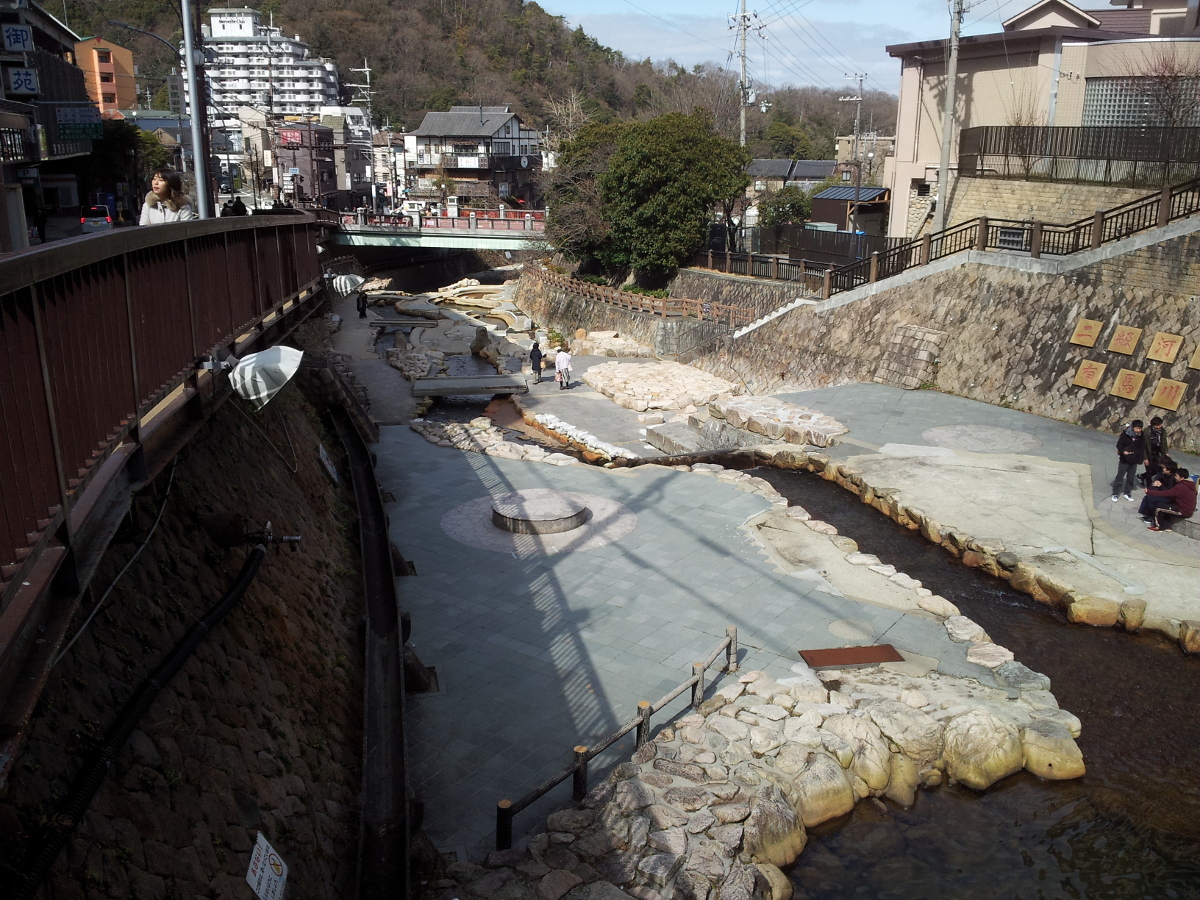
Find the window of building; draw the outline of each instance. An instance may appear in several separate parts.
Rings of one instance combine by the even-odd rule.
[[[851,179],[851,173],[848,169],[842,171],[841,176],[841,180],[844,182],[849,182]]]
[[[1104,77],[1086,79],[1082,122],[1083,126],[1131,127],[1159,127],[1171,125],[1186,127],[1200,126],[1200,106],[1191,102],[1181,102],[1182,97],[1194,97],[1200,88],[1200,78],[1187,78],[1178,80],[1191,82],[1190,89],[1181,91],[1178,87],[1159,88],[1156,79],[1149,77]]]
[[[929,196],[931,192],[929,182],[922,180],[913,180],[912,187],[918,197],[925,197]]]
[[[104,93],[106,94],[102,94],[102,102],[108,104],[116,104],[116,98],[115,94]]]
[[[111,83],[115,80],[112,73],[100,73],[100,81],[103,83]]]
[[[111,53],[108,51],[97,51],[97,61],[101,64],[111,64]]]

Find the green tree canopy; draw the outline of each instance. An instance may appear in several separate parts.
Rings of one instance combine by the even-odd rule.
[[[773,227],[791,224],[800,224],[811,218],[812,195],[797,186],[785,186],[777,191],[767,192],[761,196],[758,203],[759,213],[759,224],[764,227]]]
[[[803,129],[789,124],[777,118],[766,129],[765,138],[774,156],[778,158],[803,159],[814,159],[814,150],[810,138]]]
[[[608,244],[609,226],[604,216],[599,180],[618,144],[624,125],[590,123],[582,126],[572,139],[564,143],[558,155],[557,165],[546,173],[546,188],[548,211],[546,226],[546,239],[568,258],[586,264],[602,257]]]
[[[610,271],[631,267],[643,279],[660,280],[687,260],[705,241],[713,209],[731,209],[749,182],[745,172],[749,157],[737,144],[717,135],[708,116],[670,113],[648,121],[627,124],[623,128],[605,172],[599,178],[603,217],[610,230],[600,257]]]

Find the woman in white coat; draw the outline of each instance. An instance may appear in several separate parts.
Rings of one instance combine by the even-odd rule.
[[[182,192],[182,182],[179,174],[171,169],[159,169],[154,172],[151,181],[151,190],[147,195],[141,212],[140,225],[160,224],[191,220],[195,215],[190,199]]]

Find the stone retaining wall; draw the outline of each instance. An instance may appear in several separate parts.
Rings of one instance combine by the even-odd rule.
[[[1153,193],[1152,187],[1130,188],[1107,185],[1058,183],[995,178],[957,177],[950,188],[948,228],[980,216],[1016,220],[1038,220],[1064,224],[1091,216],[1098,209],[1110,209]]]
[[[668,286],[669,296],[733,305],[754,310],[756,318],[766,314],[801,295],[799,286],[788,282],[711,272],[703,270],[686,268],[680,270]]]

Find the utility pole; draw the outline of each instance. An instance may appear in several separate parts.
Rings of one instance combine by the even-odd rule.
[[[207,144],[204,139],[205,123],[201,119],[208,114],[201,90],[202,69],[196,65],[198,51],[193,24],[191,0],[181,0],[184,38],[185,64],[190,104],[190,126],[193,148],[193,167],[196,189],[197,213],[199,218],[210,218],[212,213],[209,200]]]
[[[740,13],[735,17],[738,34],[740,65],[740,76],[738,88],[738,92],[740,131],[740,145],[744,147],[746,143],[746,108],[753,103],[747,69],[747,36],[750,26],[750,21],[758,14],[747,14],[746,0],[741,0],[740,7]]]
[[[350,68],[351,72],[364,74],[364,84],[348,84],[361,93],[353,99],[357,102],[362,97],[365,101],[367,112],[369,129],[374,135],[374,128],[372,106],[371,71],[367,59],[363,58],[363,68]],[[373,142],[370,138],[367,143],[371,167],[371,188],[372,212],[378,212],[377,183],[374,162]]]
[[[850,80],[857,80],[858,88],[856,96],[839,98],[844,102],[855,102],[855,112],[852,154],[855,171],[855,188],[852,212],[849,224],[852,232],[857,234],[861,186],[862,164],[860,156],[860,135],[861,105],[863,97],[863,84],[866,74],[856,73],[852,75],[847,74],[846,78]]]
[[[953,136],[956,101],[956,83],[960,32],[963,18],[969,7],[966,0],[953,0],[951,32],[946,74],[945,101],[942,124],[942,137],[935,208],[934,232],[942,231],[945,227],[946,217],[946,204],[948,200],[948,180],[951,144]]]

